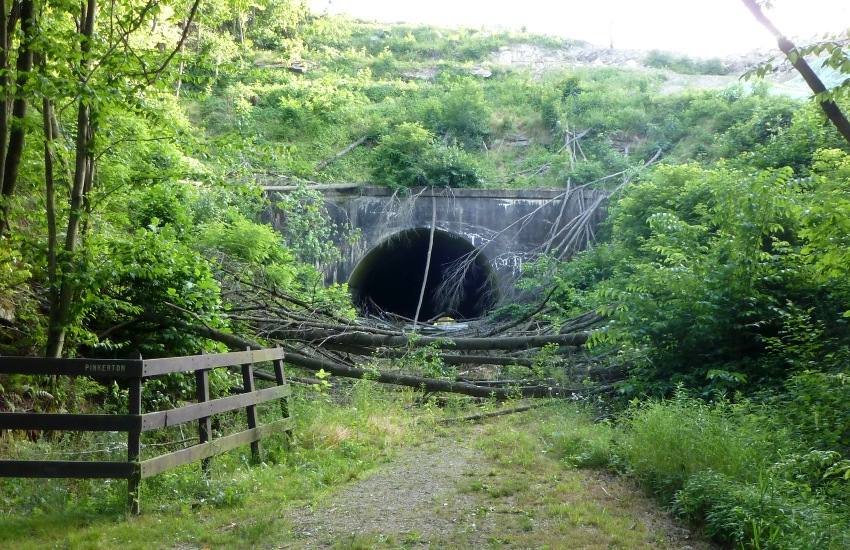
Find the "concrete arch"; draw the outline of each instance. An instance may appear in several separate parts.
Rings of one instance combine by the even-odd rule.
[[[385,239],[366,253],[354,268],[348,282],[355,303],[361,312],[374,313],[383,310],[411,319],[415,316],[425,268],[430,235],[430,228],[416,228],[402,230]],[[435,230],[428,278],[419,321],[425,321],[441,316],[449,316],[458,319],[469,319],[484,316],[498,301],[498,281],[494,270],[485,255],[479,252],[463,274],[461,283],[449,285],[452,290],[448,298],[441,290],[441,284],[448,280],[459,261],[476,251],[475,246],[461,236],[443,230]]]

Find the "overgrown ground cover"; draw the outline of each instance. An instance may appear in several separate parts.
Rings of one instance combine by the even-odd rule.
[[[415,394],[363,381],[326,390],[303,387],[294,403],[298,425],[291,440],[281,438],[265,441],[263,462],[253,465],[240,450],[215,458],[209,478],[195,464],[144,481],[141,517],[125,517],[125,483],[1,480],[0,544],[5,548],[295,547],[380,548],[418,547],[690,548],[708,548],[704,536],[748,548],[845,548],[850,538],[846,508],[850,465],[836,453],[814,451],[768,409],[751,402],[709,404],[681,393],[668,403],[635,403],[615,420],[593,421],[601,410],[595,405],[557,401],[517,414],[474,422],[462,421],[463,416],[483,410],[460,397],[441,404],[419,400]],[[44,442],[40,450],[69,450],[68,442]]]
[[[2,480],[3,513],[0,517],[0,543],[5,548],[83,548],[315,547],[319,544],[342,548],[454,547],[467,545],[497,547],[678,548],[688,535],[682,528],[609,471],[587,473],[574,469],[577,454],[587,453],[586,466],[606,467],[613,431],[594,425],[577,406],[562,403],[477,424],[453,421],[481,408],[457,399],[442,407],[417,400],[412,392],[388,390],[368,381],[328,392],[309,389],[293,403],[298,423],[291,442],[281,439],[264,442],[264,462],[251,466],[243,453],[235,452],[214,459],[211,477],[205,478],[196,467],[179,469],[144,481],[141,517],[124,517],[124,483]],[[355,509],[368,499],[366,492],[396,513],[369,524],[368,515]],[[383,485],[378,480],[382,471],[407,460],[403,476]],[[336,532],[317,530],[326,512],[337,517]],[[398,487],[411,478],[422,490],[414,494]],[[412,510],[416,517],[407,523],[393,521]]]

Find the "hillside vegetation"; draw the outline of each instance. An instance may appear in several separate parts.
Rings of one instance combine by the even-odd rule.
[[[400,190],[418,186],[594,188],[613,190],[606,223],[594,246],[566,263],[548,255],[528,267],[520,283],[530,302],[503,305],[492,318],[557,331],[581,314],[596,311],[587,346],[577,355],[546,347],[535,359],[490,373],[509,380],[525,376],[587,386],[587,405],[611,421],[559,442],[559,456],[572,466],[609,468],[633,476],[662,502],[721,542],[747,548],[846,548],[850,543],[850,330],[850,148],[813,101],[777,94],[766,81],[733,82],[721,88],[674,91],[667,84],[694,74],[738,76],[743,67],[718,60],[693,60],[664,52],[617,55],[574,42],[522,33],[372,23],[310,13],[301,0],[261,0],[255,3],[163,1],[153,11],[118,4],[95,12],[96,0],[84,8],[47,4],[38,13],[6,14],[12,48],[0,60],[9,77],[2,88],[10,116],[0,118],[3,176],[0,228],[0,354],[60,357],[157,357],[225,350],[220,333],[272,344],[271,332],[254,331],[245,297],[296,312],[307,327],[315,314],[350,324],[357,316],[344,286],[323,287],[321,267],[336,260],[333,233],[313,184],[368,181]],[[126,407],[126,388],[38,376],[0,375],[0,411],[116,411]],[[436,345],[379,366],[451,380],[460,373],[442,363]],[[173,375],[145,389],[147,411],[194,398],[194,381]],[[0,504],[13,515],[43,510],[31,487],[0,479]],[[834,75],[850,75],[848,36],[838,35],[817,50]],[[263,185],[302,185],[279,200],[285,222],[279,232],[260,221],[267,206]],[[91,497],[84,515],[108,508],[93,486],[65,486],[67,500]],[[37,455],[19,434],[0,440],[0,457]],[[847,80],[837,78],[830,94],[845,113],[850,109]],[[230,373],[213,373],[213,393],[223,396],[237,384]],[[80,449],[87,439],[47,439],[36,444]],[[610,383],[598,389],[588,377],[603,368]],[[303,391],[327,396],[323,378]],[[181,479],[162,481],[162,491],[175,491]],[[375,455],[358,447],[345,460]],[[15,9],[32,11],[32,2],[21,0]],[[180,506],[161,494],[163,507]],[[520,63],[530,51],[539,59]]]

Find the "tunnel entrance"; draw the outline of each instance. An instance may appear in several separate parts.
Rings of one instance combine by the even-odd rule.
[[[349,280],[349,288],[355,303],[362,313],[375,314],[385,311],[410,319],[415,317],[425,268],[430,237],[430,228],[422,228],[403,231],[394,235],[367,253],[355,268]],[[498,299],[496,278],[488,260],[480,253],[460,272],[456,267],[476,249],[471,243],[456,235],[436,229],[427,283],[418,321],[422,322],[444,316],[460,319],[469,319],[484,316]]]

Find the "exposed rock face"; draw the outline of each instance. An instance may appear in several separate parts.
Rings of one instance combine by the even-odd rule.
[[[438,70],[436,67],[423,67],[415,70],[406,72],[402,74],[403,81],[420,80],[424,80],[429,81],[436,77]]]
[[[469,69],[469,74],[473,76],[478,76],[484,78],[488,78],[492,76],[492,72],[490,68],[484,65],[475,65]]]
[[[484,78],[491,78],[494,68],[501,67],[526,68],[537,76],[548,71],[572,67],[615,67],[637,69],[649,68],[646,63],[649,52],[640,50],[622,50],[595,45],[581,41],[564,41],[563,47],[546,47],[530,44],[517,44],[500,47],[498,51],[492,52],[490,61],[468,67],[466,71],[469,75]],[[662,69],[651,69],[666,74],[664,92],[677,92],[689,88],[722,88],[734,82],[748,70],[778,52],[756,50],[742,55],[722,57],[723,66],[729,71],[727,75],[685,75]],[[422,67],[405,72],[402,76],[405,81],[417,80],[432,81],[437,75],[440,69],[436,66]]]
[[[503,47],[493,54],[494,64],[504,66],[517,66],[528,67],[535,73],[567,66],[606,66],[635,68],[644,67],[648,52],[640,50],[623,50],[604,47],[581,41],[567,41],[562,48],[549,48],[528,44],[522,44]],[[744,72],[770,56],[772,52],[757,50],[746,54],[724,57],[723,62],[731,74],[739,74]]]
[[[0,305],[0,324],[14,324],[16,320],[15,312],[14,309],[10,308]]]
[[[634,66],[642,65],[645,53],[640,51],[607,49],[582,42],[566,43],[563,48],[548,48],[527,44],[523,44],[501,48],[494,55],[494,62],[498,65],[528,67],[534,72],[542,72],[567,66],[626,66],[630,63]]]

